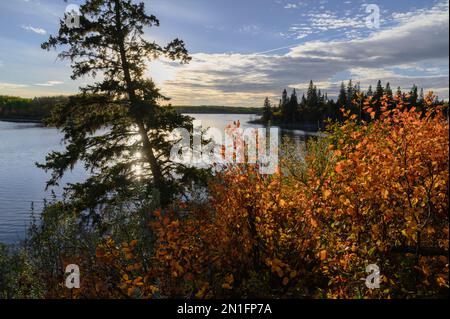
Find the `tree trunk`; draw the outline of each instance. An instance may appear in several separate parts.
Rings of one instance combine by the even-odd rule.
[[[167,204],[167,194],[164,193],[165,187],[161,169],[154,154],[152,144],[148,136],[143,120],[133,110],[139,109],[139,102],[136,96],[133,86],[127,57],[125,47],[125,41],[122,28],[120,0],[115,0],[115,16],[117,28],[119,50],[120,50],[121,63],[124,74],[125,83],[131,106],[132,113],[135,122],[138,127],[139,133],[141,137],[143,146],[143,150],[151,169],[154,181],[154,187],[158,190],[160,198],[160,204],[163,206]]]

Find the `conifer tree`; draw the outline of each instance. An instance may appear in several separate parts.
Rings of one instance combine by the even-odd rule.
[[[286,122],[286,117],[289,100],[287,91],[285,88],[282,93],[282,96],[280,106],[280,110],[283,117],[283,121]]]
[[[368,89],[366,93],[366,97],[372,97],[373,95],[374,94],[372,89],[372,85],[369,85]]]
[[[418,87],[414,84],[409,94],[409,100],[410,106],[417,106],[417,102],[419,97],[418,94]]]
[[[392,100],[393,96],[393,93],[389,82],[387,82],[385,90],[385,93],[390,100]]]
[[[41,45],[43,49],[61,48],[59,57],[72,63],[72,80],[91,75],[93,83],[82,88],[79,95],[71,97],[68,103],[57,108],[49,122],[61,129],[64,133],[65,151],[51,153],[40,167],[52,171],[52,177],[47,186],[55,185],[64,174],[78,163],[82,163],[90,173],[90,177],[84,182],[73,185],[68,188],[68,197],[80,211],[94,211],[99,206],[135,200],[149,200],[156,205],[166,206],[178,194],[183,191],[191,178],[196,179],[198,171],[183,164],[172,162],[169,157],[173,143],[169,139],[168,133],[177,128],[192,128],[191,118],[177,114],[172,108],[159,106],[164,99],[152,80],[145,77],[148,62],[162,56],[186,64],[191,60],[183,42],[177,38],[164,47],[144,37],[144,32],[153,27],[158,27],[160,23],[156,17],[147,13],[143,2],[136,3],[131,0],[87,0],[80,7],[80,25],[74,28],[66,24],[67,16],[61,20],[58,34]]]
[[[286,116],[287,122],[292,123],[296,121],[296,115],[298,107],[298,101],[297,94],[295,89],[294,88],[290,98],[287,109],[287,114]]]
[[[351,108],[352,104],[352,100],[354,99],[354,89],[352,80],[350,79],[347,86],[347,100],[346,104],[347,108]]]
[[[374,103],[374,107],[376,114],[376,116],[379,116],[381,113],[381,100],[385,92],[385,91],[381,83],[381,80],[378,80],[376,87],[376,89],[373,96]]]
[[[343,81],[341,84],[339,95],[338,98],[337,103],[340,108],[345,107],[347,103],[347,94],[346,89]]]
[[[264,102],[263,111],[263,121],[266,122],[270,121],[272,118],[272,109],[270,101],[268,97],[266,97]]]

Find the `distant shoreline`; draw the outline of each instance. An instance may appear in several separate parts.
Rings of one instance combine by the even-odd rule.
[[[4,118],[0,117],[0,121],[4,122],[19,123],[30,123],[39,124],[43,124],[43,120],[41,119],[37,119],[19,118]]]
[[[232,114],[259,115],[260,109],[253,108],[239,107],[231,107],[209,106],[174,106],[173,108],[178,112],[184,114]],[[43,123],[43,118],[12,117],[0,117],[0,121],[8,122],[23,123]]]
[[[307,132],[316,133],[324,129],[324,127],[322,127],[316,123],[297,123],[287,124],[275,122],[266,123],[260,119],[248,121],[249,124],[268,125],[274,127],[278,127],[282,129],[293,130],[301,130]],[[4,118],[0,117],[0,122],[21,123],[25,123],[40,124],[44,125],[43,120],[39,119],[19,118]],[[187,110],[179,111],[184,114],[241,114],[257,114],[255,113],[246,113],[224,112],[196,112],[192,110]]]
[[[303,130],[301,131],[316,133],[324,130],[325,128],[324,126],[318,123],[314,123],[310,122],[306,123],[288,123],[290,124],[275,122],[276,121],[271,121],[268,123],[264,122],[262,119],[259,119],[255,120],[249,121],[250,124],[256,124],[269,126],[274,127],[278,127],[282,129],[293,130]]]

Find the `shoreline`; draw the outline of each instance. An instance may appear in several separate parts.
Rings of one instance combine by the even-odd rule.
[[[265,122],[260,119],[256,120],[249,121],[250,124],[264,125],[267,126],[278,127],[282,129],[289,130],[300,130],[309,133],[319,133],[323,131],[324,131],[325,127],[322,125],[318,125],[318,123],[312,124],[314,123],[292,123],[288,124],[270,121],[269,122]]]
[[[0,121],[4,122],[19,123],[28,123],[39,124],[43,124],[43,120],[37,119],[16,118],[1,118],[0,116]]]

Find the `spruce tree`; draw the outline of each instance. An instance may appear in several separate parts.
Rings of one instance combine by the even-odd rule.
[[[73,80],[91,75],[93,83],[82,88],[80,94],[71,97],[68,103],[57,108],[49,122],[62,130],[66,146],[64,151],[51,153],[40,167],[53,172],[47,186],[56,185],[65,172],[81,162],[91,174],[86,181],[69,186],[67,196],[79,211],[93,211],[104,205],[142,200],[148,200],[154,205],[167,206],[176,195],[181,193],[192,179],[196,179],[198,171],[183,164],[172,162],[169,155],[173,144],[169,139],[169,133],[176,128],[192,128],[191,118],[177,114],[172,108],[159,106],[164,99],[152,80],[145,77],[148,62],[161,56],[188,64],[190,58],[183,42],[177,38],[163,47],[155,42],[146,40],[144,33],[148,28],[160,26],[159,19],[147,13],[143,2],[134,3],[130,0],[87,0],[80,7],[80,25],[74,28],[66,24],[64,18],[60,22],[59,33],[41,45],[43,49],[62,48],[58,57],[71,62]]]
[[[264,102],[263,111],[263,121],[266,122],[270,121],[272,118],[272,109],[270,101],[268,97],[266,97]]]
[[[419,97],[418,92],[418,87],[414,84],[409,94],[409,100],[410,106],[417,106],[417,102]]]
[[[388,81],[386,84],[385,90],[385,94],[391,102],[393,99],[393,92],[390,86],[390,84]]]
[[[374,93],[373,99],[374,101],[374,107],[376,114],[377,118],[381,113],[381,100],[385,92],[385,91],[381,83],[381,80],[378,80],[375,92]]]
[[[347,102],[346,104],[349,109],[351,108],[353,104],[352,101],[354,98],[354,89],[352,80],[350,79],[347,86]]]
[[[298,101],[297,94],[295,89],[294,88],[288,104],[287,113],[287,121],[290,123],[292,123],[296,121],[296,118],[298,106]]]
[[[287,91],[285,88],[282,93],[282,95],[280,107],[281,112],[282,116],[284,122],[286,122],[287,118],[287,111],[289,100],[288,96]]]
[[[341,84],[339,95],[338,98],[337,103],[340,109],[346,106],[347,104],[347,94],[346,89],[343,81]]]
[[[372,89],[372,85],[369,85],[368,89],[366,93],[366,97],[372,97],[373,95],[374,94]]]
[[[378,80],[375,92],[374,94],[374,98],[378,100],[380,100],[384,94],[385,91],[381,83],[381,80]]]

